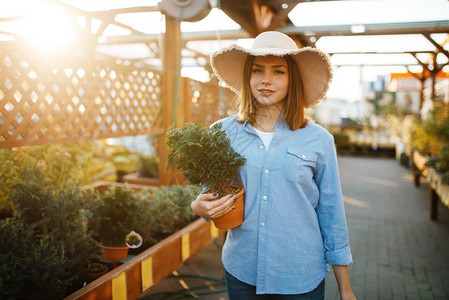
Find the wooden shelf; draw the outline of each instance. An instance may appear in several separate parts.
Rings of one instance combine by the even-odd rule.
[[[212,222],[207,222],[202,219],[198,219],[145,251],[79,290],[64,299],[114,299],[137,299],[152,287],[178,268],[187,260],[199,252],[225,231],[215,228]]]
[[[134,172],[136,173],[131,173],[123,176],[123,180],[125,183],[134,184],[144,185],[153,186],[159,186],[160,184],[159,178],[154,178],[140,177],[138,172]]]
[[[137,299],[145,292],[181,266],[187,260],[199,252],[226,230],[217,229],[212,222],[206,222],[204,219],[200,218],[129,260],[86,286],[65,298],[66,299],[103,299],[101,300],[114,299]],[[154,190],[158,187],[135,184],[122,183],[98,182],[94,184],[83,187],[83,189],[91,189],[104,190],[111,186],[129,188],[136,191],[144,189]]]
[[[444,183],[443,182],[441,177],[436,170],[432,168],[428,168],[428,172],[427,179],[430,185],[430,218],[435,221],[438,217],[438,197],[443,204],[447,207],[449,207],[449,185]]]

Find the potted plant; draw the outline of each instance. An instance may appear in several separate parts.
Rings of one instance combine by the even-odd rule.
[[[89,220],[89,225],[94,232],[102,247],[102,257],[107,260],[112,261],[115,267],[117,262],[127,257],[129,248],[126,245],[126,236],[132,231],[139,232],[144,221],[143,217],[146,217],[142,213],[144,209],[140,200],[135,196],[133,191],[129,189],[111,186],[103,192],[95,193],[97,198],[92,201],[93,204],[91,210],[92,216]]]
[[[15,272],[28,274],[29,280],[27,290],[35,290],[34,294],[46,295],[46,284],[54,289],[62,287],[70,292],[75,289],[81,288],[86,279],[88,264],[99,257],[100,249],[98,244],[91,236],[87,230],[86,223],[86,215],[83,209],[84,202],[79,190],[75,188],[56,193],[39,169],[25,169],[12,185],[8,201],[12,204],[16,215],[1,229],[12,237],[10,241],[2,241],[2,256],[15,263],[13,267]],[[8,291],[17,284],[13,280],[20,281],[23,277],[4,276],[0,278],[9,278]],[[26,258],[22,256],[32,256],[32,258]],[[8,268],[2,270],[8,273]],[[22,247],[23,251],[15,248]],[[34,276],[43,278],[33,278]]]
[[[235,209],[225,215],[213,220],[216,227],[224,229],[233,228],[238,226],[243,222],[244,204],[243,196],[244,190],[242,186],[229,184],[238,176],[238,169],[247,161],[239,153],[235,152],[231,145],[230,140],[226,137],[226,132],[222,130],[222,123],[216,123],[210,128],[190,123],[181,128],[170,128],[166,135],[166,142],[167,146],[170,151],[167,161],[167,169],[171,167],[180,170],[189,183],[194,184],[200,184],[210,188],[204,193],[217,193],[219,198],[231,193],[236,196]]]
[[[157,157],[152,155],[147,155],[139,154],[138,172],[131,173],[123,176],[123,181],[126,183],[147,185],[154,186],[159,186],[158,169],[159,162]]]
[[[155,156],[145,155],[139,155],[139,176],[141,177],[150,178],[154,178],[158,177],[158,161],[156,157]]]
[[[188,186],[180,186],[175,185],[171,186],[162,186],[150,193],[145,190],[136,195],[142,198],[145,214],[153,217],[145,219],[145,229],[142,229],[144,240],[148,241],[153,244],[159,241],[194,221],[197,217],[190,208],[190,204],[202,190],[198,187]]]
[[[425,164],[425,166],[434,168],[442,177],[444,183],[449,184],[449,105],[437,102],[434,109],[427,118],[417,123],[413,131],[413,147],[417,150],[424,156],[428,156],[429,158]]]
[[[63,254],[63,249],[62,245],[56,245],[49,236],[38,234],[33,231],[32,227],[17,219],[13,219],[6,224],[0,225],[0,299],[61,299],[64,295],[71,281],[66,266],[68,260]]]
[[[91,263],[88,265],[87,282],[89,283],[93,281],[102,276],[108,272],[108,268],[105,264],[99,263]]]

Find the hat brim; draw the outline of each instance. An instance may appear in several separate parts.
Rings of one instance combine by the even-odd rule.
[[[213,70],[220,80],[224,82],[228,87],[236,93],[240,94],[243,83],[244,68],[246,60],[249,55],[256,56],[265,56],[272,55],[281,57],[288,55],[292,57],[297,63],[302,81],[304,90],[304,106],[307,108],[313,107],[325,96],[332,78],[332,70],[329,58],[326,54],[316,48],[309,47],[305,47],[295,50],[288,50],[280,48],[267,48],[249,49],[241,47],[237,45],[222,49],[211,56],[211,65]]]

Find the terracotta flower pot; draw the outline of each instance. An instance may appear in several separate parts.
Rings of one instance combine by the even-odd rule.
[[[87,278],[89,283],[93,281],[102,276],[108,272],[108,268],[106,265],[99,263],[91,263],[90,265],[89,263],[89,268],[87,274]]]
[[[128,252],[129,248],[125,246],[126,247],[113,247],[103,246],[102,244],[102,252],[101,254],[103,259],[113,262],[114,267],[116,266],[118,261],[125,259],[128,255]]]
[[[233,196],[238,198],[237,199],[233,206],[237,207],[226,214],[220,217],[212,220],[216,227],[222,229],[229,229],[234,228],[242,224],[244,219],[244,190],[242,186],[236,185],[232,185],[230,186],[242,188],[240,189],[242,190]]]

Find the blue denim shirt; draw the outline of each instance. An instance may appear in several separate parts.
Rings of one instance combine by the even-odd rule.
[[[342,198],[336,154],[333,137],[323,128],[310,120],[305,128],[291,131],[285,121],[281,120],[277,122],[272,141],[268,150],[264,147],[263,143],[250,123],[237,123],[235,115],[221,120],[234,149],[246,158],[246,164],[239,169],[240,184],[245,187],[245,206],[244,221],[241,226],[229,230],[222,254],[223,263],[226,270],[241,281],[256,286],[258,294],[297,294],[311,291],[322,281],[328,270],[326,263],[334,265],[349,265],[352,261],[348,239],[347,226]]]

